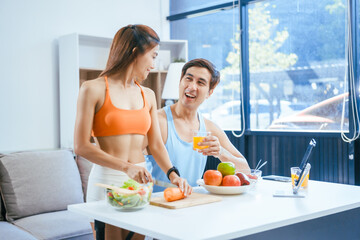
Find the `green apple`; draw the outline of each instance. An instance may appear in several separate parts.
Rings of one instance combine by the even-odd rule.
[[[235,169],[236,171],[235,165],[231,162],[222,162],[218,164],[217,169],[217,170],[221,172],[223,176],[230,175],[234,175],[235,173]]]

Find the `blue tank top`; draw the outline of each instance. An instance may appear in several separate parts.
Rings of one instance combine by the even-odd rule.
[[[207,157],[201,154],[194,150],[192,146],[194,144],[191,142],[186,142],[181,139],[178,135],[176,131],[170,106],[166,106],[164,109],[167,119],[167,130],[168,128],[167,140],[165,146],[169,154],[170,159],[173,165],[178,168],[179,171],[182,178],[185,178],[191,186],[197,186],[196,180],[201,178],[206,165]],[[165,174],[157,164],[154,159],[152,155],[148,155],[145,159],[146,159],[149,172],[152,168],[152,175],[155,179],[160,180],[166,182],[170,182]],[[202,116],[198,112],[198,116],[200,123],[200,131],[206,131],[205,123]],[[154,192],[163,191],[165,188],[154,185]]]

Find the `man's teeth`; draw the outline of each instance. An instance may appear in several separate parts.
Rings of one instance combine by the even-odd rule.
[[[195,96],[185,93],[186,96],[190,98],[195,98]]]

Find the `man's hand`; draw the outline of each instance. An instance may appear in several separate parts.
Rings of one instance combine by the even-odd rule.
[[[203,141],[198,143],[199,146],[210,146],[208,147],[203,149],[199,149],[198,152],[203,154],[204,155],[209,156],[213,156],[219,158],[221,155],[223,151],[223,150],[220,144],[219,139],[215,136],[211,135],[204,138]]]

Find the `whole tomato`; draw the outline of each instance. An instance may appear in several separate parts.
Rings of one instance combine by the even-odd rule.
[[[220,171],[214,170],[208,170],[204,173],[203,177],[204,183],[207,185],[212,185],[217,186],[221,185],[222,179],[222,175]]]
[[[223,180],[222,185],[225,186],[241,186],[241,182],[239,178],[235,175],[228,175],[223,178]]]

